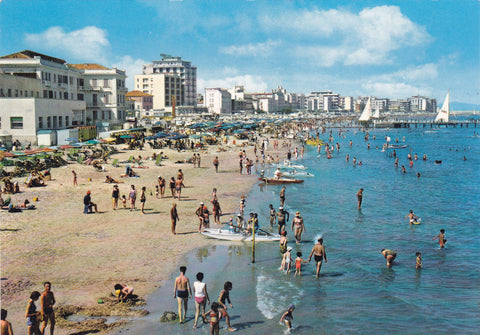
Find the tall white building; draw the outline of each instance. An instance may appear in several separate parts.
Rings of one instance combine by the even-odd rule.
[[[210,114],[232,114],[232,97],[229,91],[225,89],[217,88],[205,88],[205,100],[204,104]]]
[[[23,51],[0,57],[0,72],[4,73],[0,81],[0,133],[7,134],[35,143],[38,131],[45,130],[58,130],[90,124],[94,125],[96,121],[108,121],[112,123],[120,123],[124,121],[125,85],[125,72],[117,69],[109,69],[95,64],[95,68],[91,68],[91,64],[68,65],[65,60],[45,55],[29,50]]]
[[[228,91],[231,95],[232,99],[232,112],[252,112],[253,110],[252,98],[252,94],[246,93],[244,86],[238,85]]]
[[[150,75],[161,74],[179,76],[181,79],[181,88],[183,92],[180,100],[176,102],[176,106],[191,106],[195,107],[197,102],[197,68],[187,61],[182,60],[181,57],[174,57],[165,54],[161,54],[163,60],[157,61],[153,61],[152,64],[147,64],[143,66],[143,75]]]
[[[151,74],[147,75],[134,75],[135,90],[153,95],[153,109],[157,111],[164,111],[171,112],[173,105],[180,106],[184,96],[184,92],[182,86],[182,81],[181,77],[177,75],[157,74]]]

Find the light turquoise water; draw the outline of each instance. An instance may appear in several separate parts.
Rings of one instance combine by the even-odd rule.
[[[474,136],[480,129],[443,129],[401,129],[370,131],[370,151],[361,132],[351,130],[344,134],[346,139],[338,138],[338,130],[333,130],[334,142],[340,142],[341,150],[328,160],[323,152],[318,156],[315,148],[307,148],[305,158],[299,161],[316,177],[306,179],[303,185],[288,185],[286,206],[292,216],[299,209],[306,224],[305,242],[295,246],[289,224],[289,244],[307,258],[317,236],[322,233],[329,262],[323,265],[321,278],[315,279],[313,262],[304,266],[301,278],[279,272],[280,258],[277,244],[257,244],[257,263],[251,265],[251,246],[243,244],[230,245],[224,241],[209,249],[198,250],[186,257],[187,273],[193,283],[195,272],[204,271],[210,294],[216,299],[224,281],[231,280],[234,286],[231,296],[235,308],[231,310],[232,322],[241,334],[276,334],[285,332],[278,320],[290,302],[296,304],[292,334],[477,334],[480,327],[480,261],[478,257],[480,250],[480,138]],[[192,331],[193,320],[182,326],[158,324],[158,319],[164,310],[176,310],[176,303],[172,297],[173,283],[161,289],[148,300],[152,315],[120,333],[208,334],[208,326]],[[246,212],[258,211],[261,224],[268,225],[268,203],[278,208],[280,186],[256,187],[248,197]],[[400,165],[406,165],[407,174],[394,167],[394,159],[381,150],[385,134],[410,147],[396,150]],[[398,255],[393,268],[387,269],[380,248],[394,249]],[[446,230],[447,248],[440,251],[437,241],[431,240],[442,228]],[[410,227],[405,216],[411,208],[422,220],[422,224]],[[356,207],[356,193],[360,187],[365,188],[361,212]],[[422,252],[424,269],[415,270],[415,251]],[[411,169],[406,157],[409,152],[420,156]],[[362,162],[362,166],[354,166],[344,160],[347,154]],[[429,160],[422,162],[422,154],[427,154]],[[433,160],[442,160],[442,164],[435,165]],[[191,302],[190,317],[194,308]]]

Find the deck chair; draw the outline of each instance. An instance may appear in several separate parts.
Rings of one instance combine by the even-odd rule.
[[[157,166],[161,166],[162,159],[161,155],[158,155],[156,159],[155,164]]]
[[[118,159],[114,159],[112,163],[113,168],[114,167],[118,167],[119,166],[118,161]]]

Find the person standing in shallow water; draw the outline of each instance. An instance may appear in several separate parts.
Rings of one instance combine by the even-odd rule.
[[[180,275],[176,278],[175,282],[174,291],[174,298],[177,298],[178,308],[179,322],[184,324],[188,306],[188,298],[192,296],[190,284],[188,279],[185,275],[187,268],[184,266],[180,266]]]
[[[310,262],[313,255],[316,263],[316,278],[318,278],[322,265],[324,259],[326,264],[327,262],[327,258],[325,248],[323,245],[323,238],[319,238],[317,242],[312,249],[312,250],[309,256],[308,262]]]
[[[363,190],[365,189],[361,188],[360,189],[357,193],[358,209],[362,209],[361,208],[363,197]]]
[[[396,258],[397,254],[396,252],[388,249],[382,249],[381,252],[385,259],[386,259],[387,263],[387,267],[390,268],[393,264],[394,259]]]

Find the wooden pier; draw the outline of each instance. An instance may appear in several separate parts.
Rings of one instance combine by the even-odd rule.
[[[473,128],[477,128],[477,124],[480,124],[480,120],[471,119],[469,120],[455,121],[451,121],[446,123],[442,122],[435,122],[432,120],[407,119],[401,120],[394,119],[396,120],[384,120],[375,122],[370,125],[374,128],[458,128],[467,128],[471,127]]]

